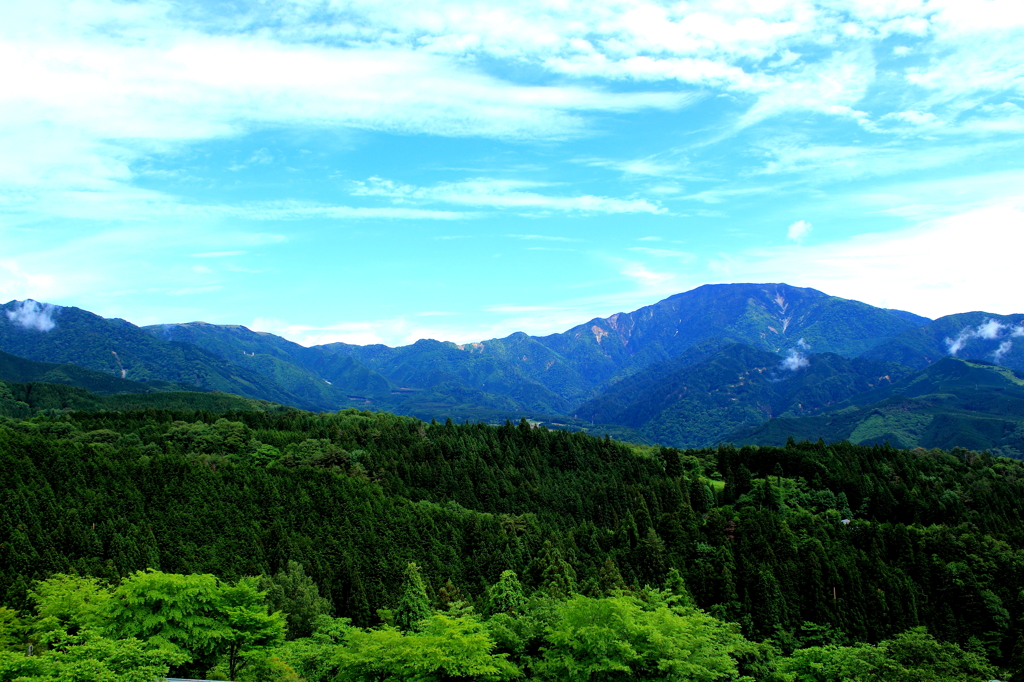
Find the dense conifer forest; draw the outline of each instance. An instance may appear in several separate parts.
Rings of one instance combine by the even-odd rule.
[[[93,403],[76,411],[26,403],[27,386],[11,384],[0,402],[0,578],[0,680],[141,680],[169,672],[241,680],[610,680],[615,679],[938,680],[1024,679],[1024,463],[983,453],[789,441],[784,447],[721,447],[681,451],[520,424],[424,423],[413,418],[354,410],[314,414],[247,400],[216,408],[216,394],[151,394],[151,406]]]

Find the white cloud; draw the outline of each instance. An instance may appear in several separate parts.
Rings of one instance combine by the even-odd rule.
[[[190,287],[175,289],[165,292],[168,296],[186,296],[204,294],[209,293],[223,289],[223,285],[206,285],[208,286]]]
[[[790,349],[780,364],[780,367],[785,370],[794,371],[808,367],[811,363],[804,354],[795,349]]]
[[[860,145],[816,144],[801,134],[767,139],[756,146],[764,161],[760,167],[749,173],[754,176],[765,175],[797,178],[810,185],[819,186],[831,183],[877,177],[895,176],[910,171],[927,171],[967,163],[978,158],[1018,153],[1024,148],[1018,140],[990,141],[968,141],[958,144],[943,144],[919,146],[892,142],[881,145]]]
[[[408,185],[377,177],[372,177],[367,180],[352,183],[351,193],[355,196],[376,196],[389,198],[396,202],[408,202],[445,203],[487,208],[531,210],[583,213],[646,213],[659,214],[668,211],[656,203],[645,199],[623,199],[589,195],[563,196],[544,194],[529,190],[543,188],[547,184],[534,181],[481,178],[452,183],[440,183],[431,187]]]
[[[7,13],[0,31],[0,52],[5,74],[0,103],[0,209],[68,217],[113,217],[174,211],[178,198],[133,187],[138,163],[149,156],[207,140],[241,136],[265,128],[358,129],[455,137],[480,136],[507,139],[554,139],[588,133],[590,112],[626,113],[648,109],[674,110],[688,103],[690,95],[668,92],[615,92],[597,87],[520,85],[493,77],[457,58],[383,40],[342,46],[312,34],[306,43],[298,33],[324,24],[304,21],[305,8],[295,3],[279,3],[281,26],[251,30],[258,17],[203,16],[198,6],[187,10],[162,2],[118,3],[105,0],[79,0],[73,3],[43,0]],[[247,163],[268,164],[275,158],[266,148],[253,151]],[[425,214],[393,213],[391,217],[432,217]],[[261,12],[255,4],[242,11]]]
[[[454,220],[460,220],[474,217],[473,213],[398,207],[369,207],[335,206],[298,201],[277,201],[230,205],[194,207],[195,212],[213,216],[239,217],[254,220],[268,221],[299,220],[317,218],[344,219]]]
[[[1004,336],[1009,337],[1024,336],[1024,325],[1009,325],[991,318],[976,327],[964,327],[955,338],[947,337],[945,341],[948,352],[955,357],[971,338],[978,338],[988,340],[994,340]],[[995,362],[999,362],[1003,355],[1012,348],[1012,341],[1007,337],[993,353]]]
[[[587,158],[577,160],[588,166],[606,168],[619,171],[627,175],[661,177],[676,177],[682,175],[689,170],[689,161],[685,159],[673,159],[674,154],[666,154],[664,155],[654,155],[643,158],[622,160],[600,159]]]
[[[812,224],[804,220],[800,220],[791,224],[787,230],[787,239],[795,242],[799,244],[812,230]]]
[[[669,249],[662,249],[643,247],[629,247],[630,251],[638,252],[657,257],[674,258],[689,262],[694,260],[697,257],[693,253]]]
[[[47,332],[53,329],[57,325],[52,316],[59,311],[59,307],[46,303],[40,303],[34,300],[24,300],[19,302],[11,309],[6,311],[6,316],[13,325],[24,329]]]
[[[632,262],[625,265],[619,273],[632,280],[643,287],[654,288],[661,288],[668,283],[675,281],[676,275],[672,273],[655,271],[650,269],[644,264]]]
[[[265,165],[273,162],[274,158],[265,147],[255,151],[249,161],[251,163],[256,163]]]
[[[792,246],[750,250],[726,256],[710,264],[708,272],[718,282],[736,281],[740,277],[745,281],[782,282],[819,289],[830,294],[861,301],[880,307],[903,309],[933,318],[954,313],[978,309],[978,301],[986,301],[987,311],[999,314],[1024,313],[1019,294],[1019,254],[1024,232],[1024,210],[1020,204],[1011,203],[969,211],[896,232],[863,234],[845,241],[798,247]]]
[[[877,3],[873,1],[717,2],[706,0],[670,5],[644,0],[596,0],[585,5],[544,0],[495,2],[472,8],[457,0],[340,0],[324,3],[285,0],[208,8],[147,0],[128,4],[105,0],[41,0],[6,11],[0,41],[5,78],[0,105],[0,199],[5,209],[77,217],[131,215],[138,207],[166,211],[177,199],[132,187],[140,160],[184,145],[272,128],[360,129],[409,134],[553,140],[592,132],[591,114],[680,109],[713,94],[728,95],[743,110],[736,122],[741,127],[794,110],[856,120],[875,132],[999,134],[1024,131],[1024,111],[1006,97],[1024,94],[1020,6],[1016,0]],[[485,200],[472,191],[461,197],[467,204],[497,207],[623,213],[654,211],[655,202],[603,197],[551,197],[522,189]],[[553,74],[585,77],[587,85],[527,85],[496,77],[475,66],[477,56],[524,64]],[[688,163],[658,154],[625,161],[592,161],[637,176],[676,176]],[[880,65],[874,51],[882,39],[897,35],[914,36],[919,62]],[[872,85],[882,78],[903,88],[891,104],[874,98],[870,116],[861,110]],[[833,147],[832,162],[871,167],[874,155]],[[622,91],[620,81],[684,83],[684,88]],[[258,148],[246,163],[264,164],[275,160],[268,148]],[[774,169],[796,168],[780,159]],[[593,86],[595,76],[613,87]]]
[[[41,268],[34,272],[27,272],[22,264],[12,257],[0,261],[0,300],[23,299],[33,296],[41,298],[50,298],[56,288],[53,275],[47,273]]]
[[[219,252],[195,253],[190,255],[191,257],[198,258],[219,258],[243,255],[249,252],[245,251],[221,251]]]

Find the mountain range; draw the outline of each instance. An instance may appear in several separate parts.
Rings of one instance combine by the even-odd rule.
[[[888,439],[906,446],[987,447],[1022,456],[1024,446],[1014,434],[1024,421],[1019,371],[1024,370],[1024,316],[969,312],[932,320],[905,311],[885,309],[785,284],[716,284],[678,294],[632,312],[596,318],[558,334],[537,337],[521,333],[464,345],[427,339],[402,347],[337,343],[308,347],[241,326],[196,322],[138,327],[121,319],[107,319],[81,309],[30,301],[11,301],[0,308],[0,381],[64,383],[102,394],[178,391],[218,391],[314,411],[332,411],[349,407],[397,412],[425,418],[495,421],[522,417],[566,428],[583,428],[680,447],[700,447],[721,442],[773,442],[790,436],[844,438],[864,442]],[[905,425],[892,415],[917,415]]]

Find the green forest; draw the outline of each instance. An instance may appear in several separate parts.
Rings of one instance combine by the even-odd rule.
[[[99,398],[74,388],[0,383],[0,556],[0,681],[148,681],[166,675],[238,681],[427,680],[1024,680],[1024,463],[982,452],[814,442],[689,450],[633,445],[582,433],[513,424],[430,423],[380,412],[312,413],[214,394],[160,393]]]

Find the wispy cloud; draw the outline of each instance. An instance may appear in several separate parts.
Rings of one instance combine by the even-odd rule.
[[[399,202],[444,203],[498,209],[551,211],[577,213],[664,213],[668,210],[653,201],[642,198],[624,199],[590,195],[569,196],[546,194],[531,190],[546,188],[548,184],[535,181],[480,178],[454,183],[441,183],[428,187],[404,184],[378,177],[372,177],[367,180],[352,183],[350,193],[355,196],[383,197]]]
[[[12,309],[5,311],[8,319],[14,325],[24,329],[47,332],[53,329],[56,325],[53,315],[59,312],[59,307],[46,303],[40,303],[34,300],[23,300],[14,305]]]
[[[578,239],[570,238],[561,236],[530,234],[507,234],[506,237],[525,240],[531,240],[568,242],[581,241]]]
[[[660,272],[652,270],[644,264],[632,262],[634,263],[628,263],[620,270],[621,274],[644,287],[659,288],[676,279],[676,275],[668,272]]]
[[[220,251],[216,252],[194,253],[189,255],[194,258],[220,258],[238,256],[248,253],[247,251]]]
[[[657,257],[679,259],[687,262],[692,261],[696,258],[695,254],[678,250],[641,247],[630,247],[629,250]]]
[[[618,171],[628,175],[636,176],[667,177],[681,177],[687,175],[692,175],[689,159],[679,158],[678,152],[668,152],[641,158],[620,160],[587,158],[578,160],[578,162],[591,167],[605,168]]]
[[[174,296],[183,296],[196,295],[214,292],[223,288],[223,285],[206,285],[208,286],[192,287],[188,287],[166,291],[167,295]]]
[[[475,217],[473,213],[401,207],[358,207],[339,205],[326,205],[297,201],[277,201],[230,205],[195,207],[195,211],[210,215],[237,217],[263,221],[301,220],[318,218],[341,219],[454,220],[460,220]]]

